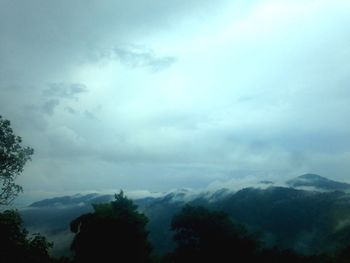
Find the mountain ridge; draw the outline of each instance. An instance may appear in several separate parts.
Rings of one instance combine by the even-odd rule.
[[[333,180],[327,178],[316,174],[307,173],[309,174],[304,174],[293,179],[287,181],[286,184],[290,187],[296,188],[305,187],[313,187],[317,190],[334,191],[345,191],[350,190],[350,184],[344,182],[340,182]]]
[[[297,250],[303,253],[317,252],[325,248],[335,248],[344,244],[350,243],[347,232],[350,227],[350,193],[338,190],[320,191],[300,189],[296,187],[276,186],[268,183],[267,187],[246,187],[236,191],[224,188],[213,191],[206,191],[198,192],[185,189],[173,190],[156,197],[151,196],[133,199],[139,210],[149,218],[148,230],[150,231],[150,239],[154,245],[157,253],[161,254],[173,250],[172,234],[170,228],[171,218],[186,204],[203,206],[213,210],[219,210],[227,213],[235,221],[246,226],[250,231],[261,233],[260,237],[265,245]],[[61,236],[69,236],[69,223],[74,219],[82,214],[92,212],[92,203],[113,201],[113,195],[100,195],[96,192],[84,195],[80,194],[46,199],[34,203],[26,209],[20,210],[25,225],[31,232],[39,232],[44,229],[44,233],[54,240],[60,240]],[[303,175],[294,179],[315,179],[317,183],[321,176],[315,175]],[[69,254],[69,242],[71,237],[65,239],[64,253]],[[62,250],[54,252],[58,255],[62,255]],[[326,178],[326,182],[335,182]]]
[[[306,190],[335,191],[350,191],[350,184],[329,179],[325,177],[315,174],[307,173],[286,181],[285,186],[296,189],[310,188]],[[216,200],[222,198],[227,195],[238,192],[227,187],[223,187],[212,191],[207,190],[199,191],[193,191],[190,189],[184,188],[172,190],[167,192],[159,193],[158,197],[147,196],[139,198],[131,198],[134,200],[141,200],[147,198],[162,198],[174,201],[175,202],[189,201],[198,198],[204,198]],[[101,194],[97,192],[93,192],[95,193],[68,195],[59,197],[47,198],[31,203],[28,207],[36,208],[48,206],[65,206],[82,204],[87,204],[107,202],[113,200],[113,194]],[[240,188],[266,188],[282,186],[284,185],[278,185],[269,180],[260,180],[261,186],[254,185]]]

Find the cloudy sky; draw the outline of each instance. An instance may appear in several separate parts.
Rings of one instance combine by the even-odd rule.
[[[35,154],[18,181],[27,193],[53,193],[95,190],[120,189],[162,191],[177,187],[203,188],[215,182],[223,182],[239,178],[287,178],[311,171],[335,179],[350,180],[350,2],[346,0],[217,0],[131,0],[127,1],[115,0],[44,0],[0,0],[0,114],[11,121],[15,132],[22,137],[25,143],[35,149]]]

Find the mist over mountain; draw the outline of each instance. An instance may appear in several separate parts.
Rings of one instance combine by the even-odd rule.
[[[288,187],[274,186],[271,182],[264,188],[252,187],[247,187],[237,191],[224,188],[213,191],[195,191],[188,189],[181,189],[168,192],[156,197],[152,196],[133,199],[140,209],[149,219],[148,228],[150,232],[150,239],[154,246],[156,252],[162,254],[170,251],[174,246],[170,229],[171,218],[186,204],[199,205],[215,210],[227,212],[234,221],[247,227],[265,246],[270,247],[276,246],[285,249],[292,249],[304,254],[317,253],[323,251],[332,251],[350,243],[350,194],[346,192],[348,184],[331,180],[317,175],[305,174],[287,182]],[[21,211],[25,225],[32,232],[39,231],[45,234],[56,243],[52,252],[56,255],[69,255],[69,247],[72,237],[68,230],[70,221],[82,214],[93,211],[91,204],[110,202],[114,195],[91,193],[84,195],[80,194],[46,199],[36,202]],[[302,186],[312,187],[320,191],[297,189]]]

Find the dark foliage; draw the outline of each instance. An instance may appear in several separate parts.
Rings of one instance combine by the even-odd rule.
[[[173,218],[171,226],[174,233],[174,239],[177,245],[175,252],[168,256],[168,262],[235,262],[239,259],[244,259],[245,262],[250,262],[254,260],[257,252],[257,243],[249,237],[246,231],[240,226],[233,223],[227,214],[220,212],[210,211],[202,207],[194,207],[187,205]]]
[[[341,263],[350,263],[350,246],[347,247],[338,252],[336,256],[336,260],[334,260],[334,262]]]
[[[29,237],[27,231],[21,227],[22,221],[18,213],[14,211],[7,210],[0,214],[0,262],[13,263],[22,263],[26,262],[39,263],[51,262],[48,251],[52,244],[48,242],[45,238],[39,234],[36,234]]]
[[[348,201],[349,195],[339,191],[321,193],[317,192],[305,191],[282,187],[272,187],[265,190],[250,188],[243,189],[234,194],[215,203],[215,208],[226,212],[239,222],[248,226],[260,229],[266,233],[270,233],[273,237],[272,245],[278,246],[281,249],[295,249],[302,253],[308,254],[321,253],[324,251],[331,252],[337,249],[340,244],[345,244],[350,241],[344,233],[341,240],[340,235],[335,235],[339,231],[335,227],[339,221],[345,220],[350,214],[350,206]]]
[[[142,214],[137,211],[137,207],[132,201],[125,197],[122,191],[117,195],[115,195],[115,201],[105,204],[100,204],[94,205],[94,213],[85,214],[72,221],[70,226],[72,232],[76,233],[71,248],[74,253],[74,261],[79,263],[86,262],[131,262],[135,263],[142,262],[150,262],[150,258],[151,246],[147,239],[148,233],[145,229],[148,219]]]
[[[10,125],[10,121],[4,119],[0,115],[0,205],[7,205],[22,191],[22,187],[16,184],[15,180],[21,173],[25,164],[30,158],[33,153],[33,149],[28,147],[24,147],[21,145],[22,141],[21,137],[14,135],[13,131]]]
[[[164,263],[191,262],[260,262],[278,263],[282,262],[287,263],[323,263],[350,262],[350,248],[344,249],[334,256],[324,254],[311,256],[301,255],[291,250],[283,250],[276,248],[267,249],[260,246],[258,241],[248,234],[244,227],[232,222],[226,213],[221,212],[211,211],[205,208],[197,206],[197,207],[187,205],[172,219],[172,229],[174,232],[174,239],[177,245],[175,251],[166,255],[163,259]]]

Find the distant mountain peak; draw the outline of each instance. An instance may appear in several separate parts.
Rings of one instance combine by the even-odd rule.
[[[305,174],[304,174],[297,177],[298,178],[312,180],[317,180],[322,179],[329,180],[328,178],[320,176],[320,175],[309,173]]]
[[[291,180],[287,181],[287,185],[294,188],[308,187],[312,187],[318,190],[337,191],[343,191],[350,190],[350,184],[342,182],[335,181],[319,175],[315,174],[308,173],[297,177]]]
[[[70,196],[65,196],[50,198],[44,199],[33,203],[28,207],[34,207],[39,208],[43,207],[64,206],[74,206],[83,203],[89,204],[90,203],[94,203],[107,202],[111,200],[112,200],[112,195],[103,195],[96,193],[90,193],[88,194],[77,194]]]

